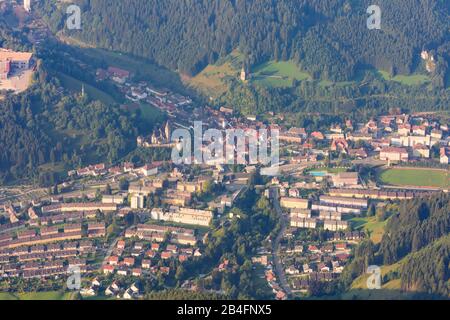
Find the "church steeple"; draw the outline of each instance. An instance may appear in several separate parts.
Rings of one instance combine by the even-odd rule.
[[[243,66],[241,70],[241,72],[240,77],[241,81],[246,81],[248,80],[247,76],[248,78],[245,66]]]
[[[166,122],[165,131],[165,137],[168,142],[170,142],[171,138],[171,129],[170,122],[168,121]]]

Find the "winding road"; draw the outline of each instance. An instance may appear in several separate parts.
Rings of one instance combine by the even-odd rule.
[[[273,205],[278,215],[279,215],[281,228],[280,228],[279,232],[272,243],[272,247],[273,261],[274,263],[276,276],[282,289],[284,290],[288,297],[292,295],[291,289],[287,281],[283,266],[279,255],[280,247],[280,243],[282,238],[289,223],[288,219],[284,216],[282,210],[280,206],[278,194],[278,188],[273,187],[275,188],[271,188],[272,199]]]

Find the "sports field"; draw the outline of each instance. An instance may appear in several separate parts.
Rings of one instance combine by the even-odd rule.
[[[392,169],[388,169],[381,172],[380,179],[381,183],[394,186],[407,186],[426,187],[449,188],[450,184],[449,171],[443,170],[432,169],[422,168],[396,168]]]

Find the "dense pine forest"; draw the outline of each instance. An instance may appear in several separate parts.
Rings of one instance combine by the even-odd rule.
[[[272,59],[279,60],[293,59],[314,77],[337,81],[352,79],[358,68],[365,65],[389,71],[393,76],[398,73],[409,74],[416,69],[420,60],[420,52],[424,49],[430,50],[437,58],[436,85],[443,86],[450,56],[450,3],[445,0],[376,0],[382,11],[382,30],[369,30],[365,24],[369,16],[365,11],[374,1],[332,0],[311,1],[307,0],[251,0],[247,1],[231,0],[169,1],[145,0],[116,1],[112,0],[78,0],[82,10],[83,26],[81,30],[64,31],[69,35],[91,44],[108,49],[130,53],[150,59],[188,75],[196,74],[207,65],[226,55],[236,48],[245,53],[249,65]],[[54,1],[46,0],[40,9],[45,13],[55,32],[64,29],[64,11]]]
[[[450,297],[450,289],[449,285],[450,277],[450,239],[448,235],[450,230],[450,196],[444,193],[426,197],[400,202],[398,211],[392,213],[386,226],[384,235],[380,244],[375,245],[369,240],[364,241],[355,252],[355,257],[352,262],[345,270],[342,279],[344,288],[348,289],[351,281],[360,275],[365,273],[366,268],[370,265],[393,265],[398,264],[399,268],[394,272],[385,275],[385,282],[396,279],[400,280],[402,290],[435,295],[439,297]]]
[[[67,170],[99,162],[111,163],[129,154],[135,147],[135,139],[138,134],[151,130],[151,123],[145,123],[139,115],[139,111],[131,112],[121,109],[118,104],[107,104],[94,99],[87,94],[64,89],[58,72],[65,72],[87,82],[93,82],[84,72],[67,61],[71,48],[50,40],[45,47],[37,51],[28,40],[24,33],[14,31],[4,18],[0,16],[0,43],[2,47],[20,51],[34,51],[37,61],[36,71],[29,89],[17,95],[9,92],[1,92],[0,113],[0,184],[16,181],[22,179],[44,186],[52,185],[62,180]],[[82,58],[89,62],[87,57]]]
[[[25,177],[34,177],[40,184],[47,185],[52,184],[59,178],[52,173],[59,170],[38,170],[39,166],[46,165],[63,165],[63,169],[77,167],[82,164],[103,161],[111,162],[131,151],[137,131],[130,117],[117,107],[103,104],[78,95],[70,95],[60,90],[58,80],[48,75],[45,70],[39,69],[34,85],[27,92],[20,95],[7,95],[4,101],[0,102],[0,139],[2,146],[0,156],[0,183]]]
[[[395,262],[412,252],[416,252],[434,241],[447,234],[450,229],[450,197],[447,195],[434,196],[429,199],[415,199],[401,204],[399,213],[392,216],[389,221],[386,227],[386,233],[381,243],[380,252],[384,263],[390,264]]]

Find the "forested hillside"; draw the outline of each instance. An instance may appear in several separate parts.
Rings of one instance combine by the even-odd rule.
[[[450,260],[450,236],[446,236],[430,246],[408,257],[401,271],[401,278],[402,288],[406,290],[413,290],[431,293],[438,293],[448,297],[450,294],[450,282],[449,284],[450,272],[449,268]]]
[[[87,94],[65,89],[60,75],[72,75],[86,81],[90,80],[87,73],[75,67],[70,58],[72,53],[68,47],[48,39],[45,47],[37,49],[29,42],[24,32],[14,31],[3,16],[0,16],[0,43],[2,47],[18,50],[34,51],[37,62],[36,70],[30,89],[18,95],[3,91],[0,103],[0,185],[23,178],[41,185],[52,185],[61,179],[67,170],[99,162],[111,163],[125,156],[134,149],[136,136],[151,129],[152,124],[138,116],[139,110],[134,112],[122,110],[117,103],[105,103],[97,100]],[[93,63],[90,58],[77,56],[87,64]]]
[[[382,240],[380,247],[380,254],[385,264],[390,264],[402,258],[408,254],[417,251],[443,236],[448,234],[450,230],[450,196],[442,194],[438,196],[434,196],[429,199],[416,199],[402,203],[398,214],[393,215],[390,219],[386,227],[386,232]]]
[[[428,197],[418,198],[400,203],[398,212],[394,212],[387,223],[384,235],[380,244],[375,245],[368,239],[357,248],[353,261],[345,270],[343,276],[343,283],[347,285],[358,276],[363,275],[369,265],[391,266],[392,271],[384,275],[383,284],[393,280],[400,281],[398,290],[410,291],[450,298],[450,271],[449,267],[450,261],[450,195],[442,193]]]
[[[58,80],[47,75],[46,70],[40,69],[37,74],[35,84],[26,92],[20,95],[8,95],[5,100],[0,102],[0,183],[24,177],[32,177],[39,178],[39,182],[44,185],[52,184],[58,179],[54,172],[96,161],[103,161],[112,162],[131,150],[137,132],[128,116],[117,107],[103,104],[85,97],[70,95],[60,89]],[[38,168],[45,164],[63,166],[57,170],[50,168],[44,172]]]
[[[338,81],[351,79],[360,66],[369,65],[394,73],[409,74],[419,66],[421,49],[431,50],[437,57],[436,84],[443,85],[450,55],[450,3],[445,0],[376,0],[382,11],[382,30],[369,30],[365,24],[369,16],[365,10],[375,2],[369,0],[320,0],[316,1],[304,0],[220,0],[216,1],[204,0],[195,1],[177,0],[158,1],[154,0],[77,0],[82,9],[82,30],[64,31],[68,35],[97,46],[145,57],[189,75],[195,74],[207,65],[228,54],[235,48],[239,48],[250,65],[269,60],[294,60],[316,78]],[[47,17],[55,32],[64,29],[64,8],[57,9],[58,4],[51,0],[45,0],[39,8]]]

